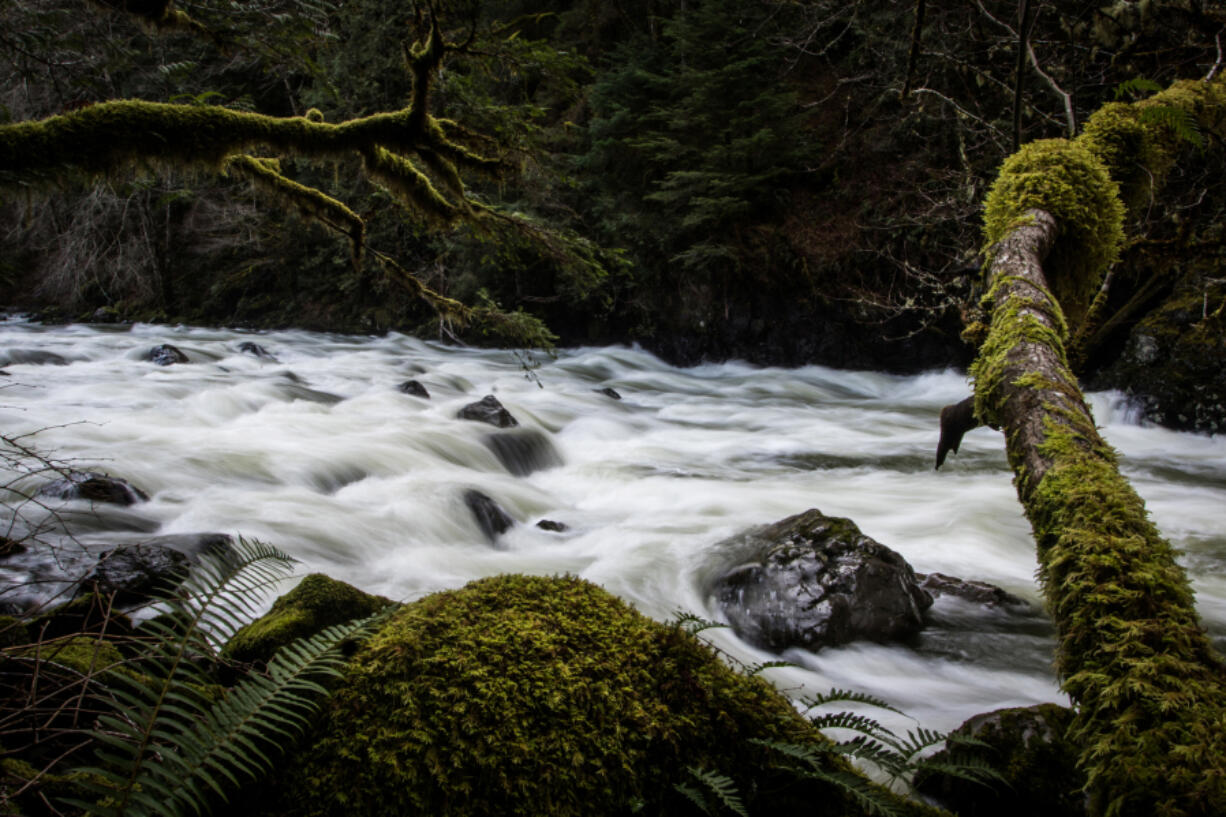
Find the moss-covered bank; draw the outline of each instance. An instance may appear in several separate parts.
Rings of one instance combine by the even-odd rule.
[[[706,646],[681,628],[654,623],[602,589],[579,579],[500,576],[427,597],[399,610],[353,659],[320,724],[279,778],[281,785],[256,806],[258,812],[292,815],[544,815],[685,814],[695,810],[674,785],[693,781],[690,767],[732,776],[752,813],[862,814],[863,808],[834,787],[792,780],[777,768],[778,755],[754,739],[773,739],[824,748],[830,744],[766,681],[732,671]],[[936,814],[931,808],[894,798],[902,814]]]

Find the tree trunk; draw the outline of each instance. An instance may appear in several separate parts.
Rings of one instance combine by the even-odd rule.
[[[1057,664],[1062,683],[1078,709],[1073,733],[1089,777],[1090,813],[1106,815],[1226,815],[1226,675],[1196,616],[1189,584],[1170,547],[1148,518],[1144,504],[1118,470],[1115,454],[1100,436],[1066,358],[1067,327],[1044,275],[1043,263],[1059,232],[1058,220],[1044,210],[1033,210],[996,245],[990,271],[991,329],[973,369],[976,415],[985,423],[1003,430],[1018,493],[1035,535],[1045,596],[1059,633]]]

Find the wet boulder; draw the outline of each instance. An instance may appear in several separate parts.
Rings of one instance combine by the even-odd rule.
[[[488,495],[471,488],[464,493],[463,498],[465,504],[473,515],[478,525],[490,543],[494,543],[498,537],[514,525],[514,519]]]
[[[506,428],[518,426],[518,422],[502,404],[492,395],[487,395],[479,401],[465,405],[457,414],[457,418],[462,419],[483,422],[499,428]]]
[[[599,389],[592,389],[597,393],[602,394],[614,400],[621,400],[622,396],[617,391],[611,387],[606,387]]]
[[[160,366],[169,366],[175,364],[187,363],[189,360],[186,354],[177,347],[170,344],[161,344],[150,349],[146,352],[143,359],[154,363]]]
[[[503,466],[512,474],[518,476],[526,476],[536,471],[548,469],[562,464],[562,459],[550,440],[545,434],[536,430],[523,430],[488,435],[484,440],[485,445],[493,452]]]
[[[238,350],[242,353],[264,360],[271,362],[278,362],[277,358],[264,347],[252,341],[243,341],[238,346]]]
[[[104,596],[113,596],[115,605],[121,608],[132,607],[171,593],[185,576],[191,561],[186,554],[165,545],[138,543],[116,548],[102,555],[93,571],[83,580],[79,592],[83,594],[94,592]]]
[[[570,527],[564,523],[558,521],[546,519],[542,519],[536,523],[536,527],[542,530],[560,533],[568,531]]]
[[[117,547],[102,554],[92,572],[85,577],[78,589],[78,595],[95,592],[113,598],[116,607],[129,608],[169,594],[182,582],[193,563],[197,563],[200,555],[207,554],[224,557],[232,547],[232,537],[219,533],[167,535]]]
[[[397,386],[398,391],[405,394],[426,399],[430,399],[429,393],[425,386],[416,379],[411,379],[405,381]]]
[[[971,603],[992,607],[1029,607],[1028,603],[1023,599],[987,582],[963,579],[936,572],[916,575],[920,587],[934,597],[947,596],[955,597]]]
[[[62,478],[46,484],[38,489],[37,496],[48,498],[66,500],[84,500],[126,506],[149,500],[148,494],[124,480],[93,472],[74,472],[69,472]]]
[[[913,569],[898,553],[863,534],[851,520],[827,516],[813,509],[747,533],[734,545],[751,548],[752,558],[728,571],[715,582],[713,594],[735,632],[750,643],[775,651],[793,647],[817,649],[863,639],[883,642],[911,637],[923,627],[923,613],[932,603],[932,597],[919,586]]]
[[[1079,751],[1066,735],[1075,715],[1070,709],[1049,703],[1030,707],[1004,709],[974,716],[952,733],[955,740],[931,758],[935,769],[943,763],[962,764],[985,761],[1003,777],[999,782],[984,784],[941,772],[921,772],[915,779],[915,789],[961,817],[1084,817],[1088,811],[1083,790],[1086,784],[1085,774],[1078,769]],[[976,745],[958,744],[957,736],[975,739]]]

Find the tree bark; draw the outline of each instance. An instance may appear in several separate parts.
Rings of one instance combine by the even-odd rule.
[[[1078,711],[1073,733],[1089,778],[1090,812],[1103,815],[1226,815],[1226,675],[1196,616],[1191,589],[1172,549],[1149,519],[1142,501],[1118,470],[1115,454],[1097,432],[1094,420],[1066,359],[1067,332],[1060,306],[1051,295],[1042,265],[1060,230],[1056,219],[1044,210],[1032,210],[995,248],[989,272],[991,327],[972,372],[975,382],[975,411],[980,420],[1003,431],[1018,494],[1035,534],[1044,594],[1058,629],[1057,669]]]

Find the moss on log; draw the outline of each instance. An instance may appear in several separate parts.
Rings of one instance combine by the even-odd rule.
[[[1127,182],[1130,157],[1149,162],[1148,174],[1169,163],[1183,134],[1177,124],[1146,124],[1143,110],[1110,105],[1074,144],[1058,140],[1030,145],[1004,165],[988,208],[990,329],[971,371],[975,386],[975,413],[980,421],[1003,430],[1017,491],[1035,535],[1044,592],[1059,633],[1057,670],[1078,711],[1072,735],[1080,742],[1092,813],[1104,815],[1218,815],[1226,813],[1226,667],[1212,649],[1197,617],[1192,591],[1171,547],[1149,519],[1143,502],[1119,471],[1116,455],[1099,434],[1068,360],[1069,312],[1084,316],[1089,285],[1103,274],[1115,251],[1108,248],[1123,212],[1117,189]],[[1221,82],[1179,85],[1148,106],[1181,106],[1217,137],[1222,135],[1226,97]]]

